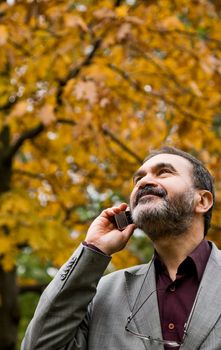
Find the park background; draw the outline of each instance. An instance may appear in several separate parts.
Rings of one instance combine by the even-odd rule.
[[[211,171],[216,180],[217,201],[209,237],[221,248],[221,218],[219,214],[221,205],[221,105],[221,1],[203,0],[124,0],[75,1],[71,0],[9,0],[0,2],[0,267],[0,350],[17,350],[22,337],[33,312],[40,294],[59,268],[83,239],[90,223],[102,209],[127,200],[132,187],[131,177],[150,150],[166,144],[179,147],[200,158]],[[113,257],[107,272],[146,261],[152,252],[151,245],[141,232],[137,231],[127,248]]]

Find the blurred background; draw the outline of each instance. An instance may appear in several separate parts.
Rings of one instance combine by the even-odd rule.
[[[0,267],[0,350],[18,350],[25,330],[41,293],[60,267],[84,238],[89,224],[103,209],[128,199],[132,186],[131,177],[150,150],[166,145],[179,147],[202,160],[216,179],[217,202],[209,237],[221,248],[221,227],[221,173],[220,169],[221,151],[221,0],[142,0],[98,0],[65,0],[9,0],[0,2]],[[152,253],[151,245],[141,231],[136,231],[127,249],[115,255],[107,272],[146,261]]]

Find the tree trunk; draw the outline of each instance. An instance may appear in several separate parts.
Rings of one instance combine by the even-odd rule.
[[[13,271],[7,272],[2,269],[1,262],[1,255],[0,258],[0,350],[16,350],[17,335],[19,319],[20,319],[18,303],[18,290],[16,282],[16,267]],[[11,139],[11,133],[8,125],[4,125],[0,131],[0,196],[11,189],[11,178],[12,174],[13,160],[16,154],[25,141],[29,139],[32,139],[39,135],[44,129],[43,123],[39,123],[37,126],[27,130],[22,133],[14,143]],[[8,227],[3,225],[4,226],[0,226],[0,230],[3,235],[10,235],[10,231]],[[5,113],[7,114],[9,105],[8,107],[8,103],[5,107]],[[86,60],[84,64],[88,64]]]
[[[18,290],[16,282],[16,267],[11,271],[6,272],[2,268],[0,260],[0,350],[16,350],[17,334],[19,319],[18,294]],[[0,132],[0,195],[10,190],[11,181],[12,163],[12,159],[10,155],[10,131],[8,126],[4,126]],[[3,226],[0,227],[1,233],[7,235],[11,235],[8,227]]]
[[[16,283],[16,268],[12,271],[8,272],[3,271],[0,266],[0,350],[16,350],[17,335],[17,331],[19,320],[18,293],[18,289]]]

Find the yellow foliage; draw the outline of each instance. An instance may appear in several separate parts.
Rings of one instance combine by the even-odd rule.
[[[28,102],[24,100],[19,102],[14,106],[10,115],[11,118],[19,117],[23,117],[27,112],[28,104]]]
[[[6,237],[7,236],[2,235],[0,237],[0,252],[1,254],[5,254],[9,253],[12,247],[11,241]]]
[[[89,31],[86,24],[80,16],[78,16],[70,14],[66,14],[64,18],[65,22],[65,26],[68,27],[73,28],[78,27],[84,31],[85,32]]]
[[[6,192],[0,196],[0,199],[1,215],[18,213],[20,214],[25,213],[25,214],[31,211],[32,203],[32,201],[25,190],[25,189],[20,188],[16,188],[8,192]]]
[[[3,181],[0,197],[0,251],[4,268],[12,268],[19,250],[28,245],[43,259],[48,259],[60,266],[84,237],[89,223],[104,207],[113,205],[117,200],[127,200],[132,187],[131,176],[150,150],[166,144],[177,146],[198,155],[206,164],[217,179],[217,198],[219,204],[221,195],[220,148],[221,127],[220,94],[221,51],[220,38],[221,23],[217,7],[209,0],[202,1],[178,0],[174,1],[164,0],[145,2],[137,1],[135,5],[107,1],[75,3],[70,6],[69,1],[40,1],[38,11],[33,11],[32,3],[16,2],[12,5],[0,4],[1,17],[0,34],[0,142],[1,148],[0,171]],[[128,249],[115,256],[112,263],[119,268],[138,263],[137,258]],[[210,235],[219,241],[221,224],[218,206],[214,214],[214,228]],[[4,131],[7,124],[9,131],[7,136]]]
[[[184,28],[183,24],[182,23],[177,16],[178,15],[171,15],[173,16],[169,16],[164,19],[163,20],[159,25],[160,27],[161,25],[163,29],[165,29],[169,28],[171,30],[183,30]]]
[[[127,16],[128,12],[128,6],[124,5],[120,5],[122,6],[117,7],[115,11],[118,17],[123,17]]]
[[[124,249],[124,250],[115,254],[112,259],[112,262],[116,268],[124,268],[136,265],[140,263],[140,261],[138,257],[132,254],[128,249]]]
[[[14,268],[15,264],[15,260],[16,256],[11,253],[6,255],[4,255],[1,261],[1,264],[4,270],[6,271],[10,271]]]
[[[49,104],[45,104],[39,111],[39,118],[44,125],[47,126],[54,122],[56,119],[54,112],[54,106]]]
[[[8,37],[8,31],[6,26],[4,25],[0,25],[0,46],[2,46],[6,44]]]

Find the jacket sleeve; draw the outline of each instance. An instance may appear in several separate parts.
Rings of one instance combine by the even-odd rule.
[[[34,316],[29,325],[22,343],[21,350],[79,350],[87,350],[87,337],[89,316],[88,307],[96,292],[96,287],[106,268],[111,258],[82,245],[81,245],[62,268],[58,272],[56,276],[44,291],[37,306]]]

